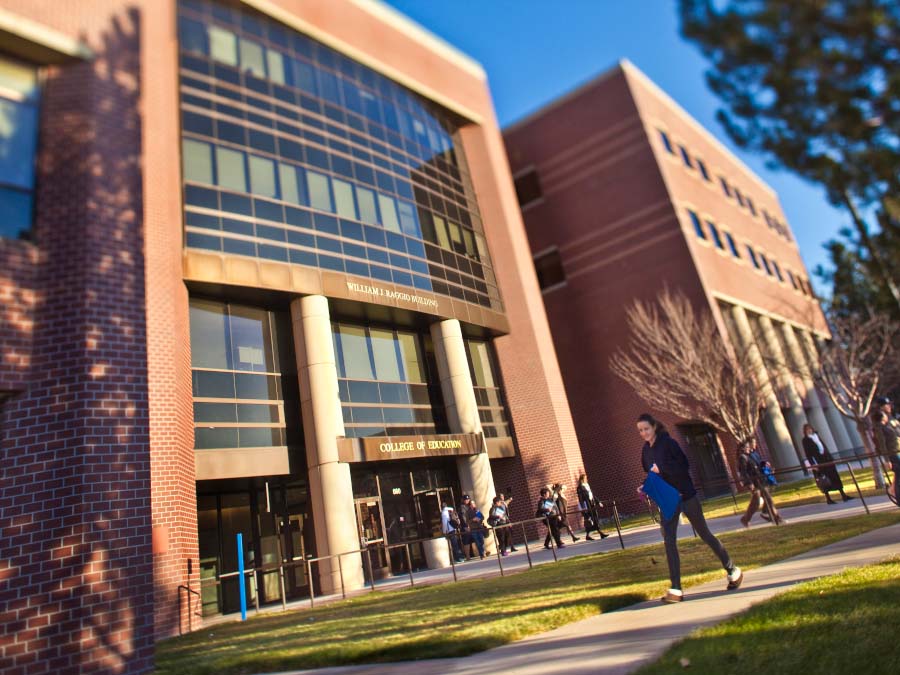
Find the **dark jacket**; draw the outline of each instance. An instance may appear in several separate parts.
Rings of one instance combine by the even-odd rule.
[[[689,499],[697,494],[689,472],[689,461],[679,444],[666,432],[658,433],[653,446],[646,442],[642,449],[642,464],[644,471],[649,473],[652,465],[656,464],[663,479],[678,490],[683,500]]]

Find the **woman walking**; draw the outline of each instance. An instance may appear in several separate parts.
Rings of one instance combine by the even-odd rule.
[[[610,536],[599,528],[599,517],[596,510],[598,506],[604,506],[594,496],[585,473],[581,473],[579,477],[576,491],[579,508],[583,515],[586,537],[587,540],[596,540],[590,536],[591,531],[596,531],[602,540]]]
[[[842,481],[835,465],[831,464],[834,460],[829,450],[824,444],[813,427],[809,423],[803,425],[803,448],[807,458],[806,466],[812,469],[818,487],[826,495],[826,504],[836,504],[828,492],[838,490],[844,502],[853,499],[845,493]],[[828,464],[828,466],[818,466],[822,464]]]
[[[665,544],[671,587],[660,601],[667,603],[677,603],[684,599],[681,583],[680,560],[677,544],[677,530],[681,513],[685,514],[697,534],[711,549],[719,559],[727,575],[727,591],[739,588],[743,580],[743,572],[733,562],[722,544],[709,530],[697,494],[690,476],[688,459],[679,445],[668,433],[664,426],[651,415],[645,412],[638,417],[637,430],[644,442],[642,450],[642,466],[645,472],[657,474],[680,493],[680,501],[673,515],[667,519],[661,514],[661,527]],[[643,494],[643,485],[637,491]]]
[[[568,522],[568,513],[567,509],[568,503],[565,494],[568,486],[562,484],[558,484],[553,487],[556,494],[556,501],[560,517],[559,525],[560,533],[565,529],[571,537],[573,542],[579,541],[579,537],[575,536]]]

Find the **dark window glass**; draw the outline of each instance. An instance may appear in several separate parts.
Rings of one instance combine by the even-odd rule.
[[[558,250],[554,249],[535,256],[534,262],[540,288],[543,290],[552,286],[565,282],[566,278],[565,273]]]

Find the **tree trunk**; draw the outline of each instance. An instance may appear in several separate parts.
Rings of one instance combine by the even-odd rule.
[[[855,420],[858,432],[863,441],[864,446],[867,454],[873,455],[877,452],[873,447],[872,443],[865,420],[859,419]],[[885,486],[884,478],[881,469],[881,464],[876,456],[872,456],[870,460],[875,485],[878,490],[883,490]]]

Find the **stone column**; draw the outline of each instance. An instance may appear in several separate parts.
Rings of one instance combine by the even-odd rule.
[[[792,326],[786,323],[781,323],[781,330],[787,350],[800,375],[801,381],[806,392],[805,403],[807,417],[811,425],[816,429],[826,446],[839,451],[842,447],[834,437],[827,419],[816,387],[811,375],[811,370],[796,334]]]
[[[437,322],[431,325],[431,332],[449,425],[452,432],[483,434],[460,324],[458,320],[452,319]],[[473,498],[486,518],[496,493],[489,460],[486,451],[477,455],[457,457],[456,462],[461,489]],[[494,552],[493,539],[485,537],[485,545],[488,550]]]
[[[766,411],[761,420],[761,424],[766,441],[776,468],[796,465],[796,454],[788,428],[781,411],[780,404],[776,396],[744,308],[734,305],[731,311],[741,347],[748,350],[756,376],[763,385],[766,404]],[[801,475],[798,471],[796,475],[792,474],[785,476],[792,479]]]
[[[823,409],[833,436],[837,444],[836,449],[839,454],[852,454],[851,451],[855,444],[853,437],[849,434],[844,417],[826,394]],[[819,353],[816,342],[809,331],[801,331],[801,344],[805,346],[809,367],[813,370],[819,369]]]
[[[317,557],[360,549],[349,464],[339,462],[337,439],[345,434],[339,397],[336,363],[328,303],[324,296],[313,295],[291,301],[291,316],[300,387],[301,406],[309,480],[309,499],[314,521]],[[343,581],[347,589],[361,588],[364,584],[362,555],[342,555]],[[339,564],[334,560],[317,563],[323,592],[336,592],[340,590]]]
[[[759,323],[767,354],[773,362],[770,372],[774,372],[776,382],[788,401],[788,409],[783,412],[792,440],[798,463],[802,464],[805,455],[802,449],[803,427],[807,422],[806,414],[800,397],[795,388],[793,376],[788,367],[787,357],[776,334],[772,320],[767,316],[760,315]]]

